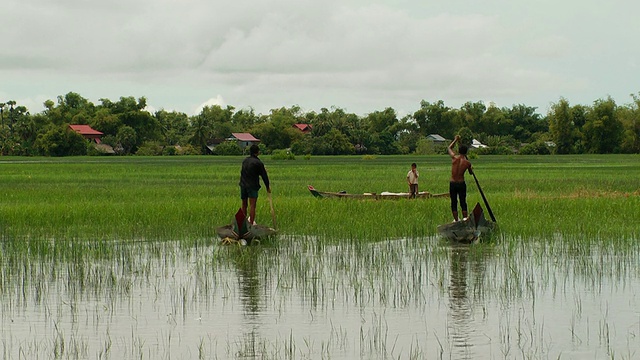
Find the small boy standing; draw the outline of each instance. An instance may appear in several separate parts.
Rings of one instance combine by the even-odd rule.
[[[418,193],[418,180],[419,174],[417,170],[417,164],[412,162],[411,166],[411,170],[408,172],[407,176],[407,180],[409,187],[409,194],[410,192],[409,198],[416,198],[416,197]]]

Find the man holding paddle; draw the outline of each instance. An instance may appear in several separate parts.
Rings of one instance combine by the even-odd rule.
[[[250,147],[250,155],[243,160],[242,164],[240,182],[239,182],[242,204],[242,209],[245,215],[247,212],[247,207],[249,207],[249,216],[248,218],[249,224],[255,224],[257,198],[260,187],[260,177],[261,177],[269,195],[271,192],[270,183],[266,169],[262,161],[258,158],[259,152],[259,147],[255,144]]]
[[[451,208],[454,221],[459,221],[459,218],[457,209],[459,197],[463,218],[467,218],[468,215],[466,197],[466,185],[464,177],[465,171],[467,171],[473,175],[472,166],[466,156],[468,149],[467,145],[459,144],[458,149],[459,154],[456,154],[453,150],[453,146],[460,141],[460,136],[456,134],[455,138],[448,147],[448,152],[452,159],[452,175],[450,181],[450,188],[449,188],[451,203]]]

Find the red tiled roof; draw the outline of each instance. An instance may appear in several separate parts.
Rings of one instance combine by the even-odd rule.
[[[232,133],[232,136],[239,140],[240,141],[255,142],[259,142],[260,140],[254,137],[254,136],[249,133]]]
[[[310,131],[312,129],[312,125],[310,124],[306,124],[298,123],[293,125],[301,131]]]
[[[88,125],[69,125],[70,128],[82,135],[103,135],[103,133],[92,128]]]

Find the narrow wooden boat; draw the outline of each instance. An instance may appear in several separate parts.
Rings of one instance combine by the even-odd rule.
[[[442,237],[458,243],[474,243],[479,241],[481,237],[485,237],[491,234],[496,226],[495,223],[485,218],[483,209],[478,202],[469,216],[465,219],[455,222],[445,224],[438,226],[437,231]]]
[[[255,240],[263,239],[276,234],[276,230],[267,226],[258,224],[249,224],[243,211],[239,209],[231,220],[231,224],[219,227],[216,230],[222,244],[232,244],[249,245]]]
[[[396,193],[390,192],[373,193],[351,194],[344,191],[336,192],[328,192],[316,190],[312,185],[308,185],[308,189],[315,198],[339,198],[383,200],[390,199],[408,199],[411,193],[405,192]],[[449,193],[432,194],[432,193],[425,191],[421,191],[416,196],[417,199],[423,199],[443,197],[449,197]]]

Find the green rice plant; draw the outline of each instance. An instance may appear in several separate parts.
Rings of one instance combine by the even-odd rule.
[[[216,237],[215,227],[227,224],[240,205],[238,182],[241,157],[183,156],[170,157],[3,158],[0,164],[0,232],[12,238],[53,239],[190,240]],[[272,182],[274,207],[279,233],[300,236],[318,236],[333,240],[376,241],[397,238],[418,238],[435,235],[435,227],[452,220],[447,198],[393,201],[314,199],[305,188],[310,184],[321,190],[355,193],[393,191],[406,191],[405,175],[410,162],[417,162],[421,174],[420,189],[436,193],[448,193],[450,158],[442,155],[409,156],[379,156],[366,159],[356,156],[317,156],[305,161],[282,162],[264,158]],[[516,238],[549,237],[555,234],[576,234],[599,241],[631,241],[640,237],[635,221],[640,215],[640,190],[637,182],[640,172],[637,155],[523,156],[497,156],[479,156],[473,163],[476,173],[503,233]],[[264,189],[260,191],[257,221],[271,226],[270,210]],[[483,202],[472,178],[468,177],[468,203]]]

